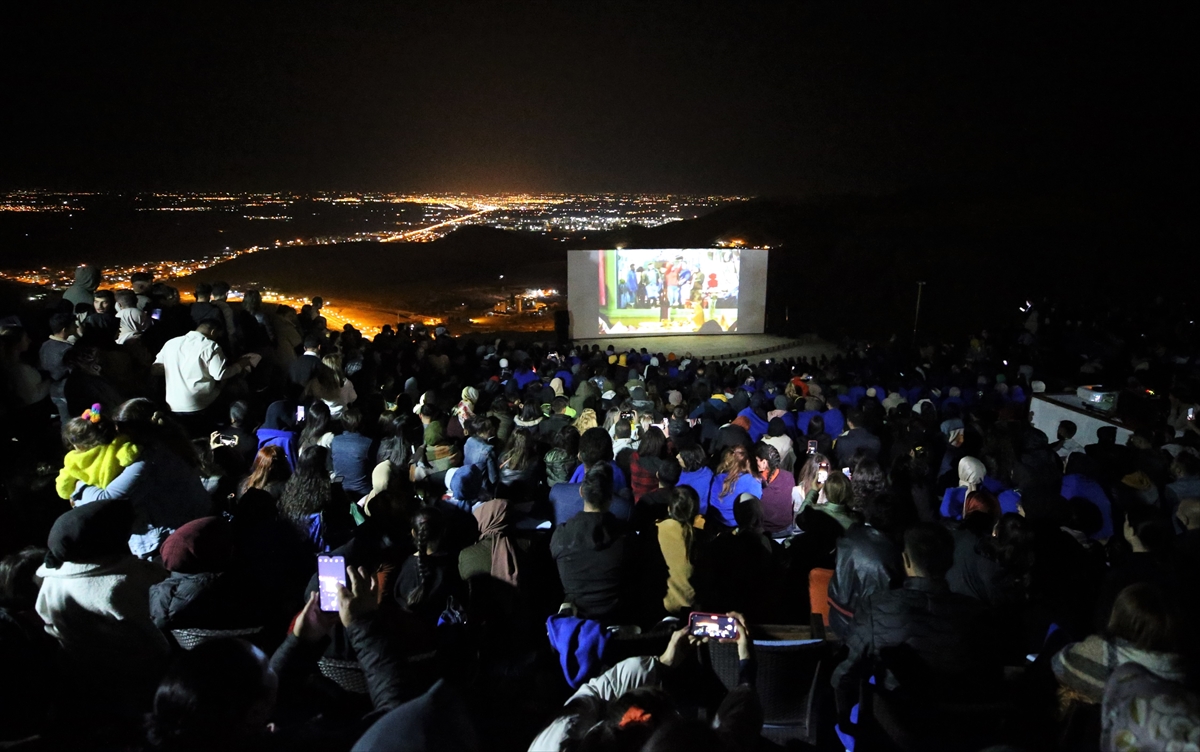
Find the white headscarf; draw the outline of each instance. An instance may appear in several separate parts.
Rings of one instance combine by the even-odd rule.
[[[967,488],[969,492],[976,490],[981,484],[986,474],[986,467],[982,461],[974,457],[966,456],[959,461],[958,466],[959,485]]]
[[[117,343],[121,344],[137,338],[151,326],[152,320],[146,313],[135,307],[120,309],[116,314],[119,321],[119,332]]]
[[[413,406],[413,413],[419,415],[423,406],[428,403],[432,403],[436,396],[435,391],[427,391],[421,395],[419,401]]]
[[[457,416],[464,427],[467,420],[474,416],[474,408],[479,396],[476,388],[468,386],[463,389],[461,393],[461,400],[456,406],[453,411],[453,415]]]

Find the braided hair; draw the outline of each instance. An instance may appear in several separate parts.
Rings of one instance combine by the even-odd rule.
[[[417,585],[407,593],[403,595],[404,601],[410,608],[419,605],[427,594],[433,567],[430,561],[430,551],[436,551],[445,532],[445,522],[442,516],[435,508],[425,507],[415,513],[411,519],[412,537],[417,550]]]

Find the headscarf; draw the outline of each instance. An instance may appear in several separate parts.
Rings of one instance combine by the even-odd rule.
[[[461,399],[454,409],[453,414],[458,417],[461,423],[465,425],[466,421],[474,416],[474,407],[479,397],[477,389],[473,387],[467,386],[461,391]]]
[[[119,335],[117,339],[117,344],[122,344],[132,339],[136,339],[150,327],[152,320],[145,312],[135,307],[121,309],[116,313],[119,321]]]
[[[507,516],[508,502],[504,500],[492,500],[476,505],[473,512],[478,524],[480,539],[492,538],[491,567],[491,575],[514,586],[518,585],[518,567],[515,549],[507,533]]]
[[[965,456],[959,461],[957,470],[959,479],[959,485],[967,488],[968,492],[973,491],[979,487],[986,475],[986,468],[983,462],[976,458],[968,456]]]
[[[413,408],[413,413],[420,416],[421,408],[428,403],[432,403],[436,396],[435,392],[431,390],[432,391],[427,391],[421,394],[420,398]]]
[[[732,421],[732,425],[737,426],[748,432],[751,428],[751,424],[749,418],[745,416],[738,416]]]
[[[48,552],[44,560],[47,567],[56,569],[66,562],[90,563],[130,553],[128,542],[134,518],[133,508],[127,499],[109,499],[79,506],[61,515],[54,523],[48,537]]]
[[[561,397],[565,396],[564,385],[561,378],[555,377],[549,382],[549,387],[553,392],[555,397]]]
[[[769,421],[777,417],[782,417],[789,411],[790,403],[789,398],[785,395],[776,395],[772,402],[773,409],[767,412],[767,420]]]
[[[908,402],[905,398],[897,392],[890,392],[882,402],[884,409],[889,411],[898,407],[898,406]]]
[[[235,542],[231,524],[220,517],[211,516],[197,519],[187,523],[179,528],[164,541],[161,548],[162,563],[169,571],[185,574],[226,571],[233,562]]]

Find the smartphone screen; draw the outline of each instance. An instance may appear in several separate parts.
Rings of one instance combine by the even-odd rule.
[[[1195,417],[1195,407],[1189,407],[1187,413],[1187,420],[1194,421]]]
[[[848,467],[842,469],[843,474],[847,479],[851,479],[852,476],[851,469]]]
[[[303,405],[297,406],[296,410],[295,419],[297,422],[305,420],[305,409]]]
[[[818,442],[815,440],[809,440],[807,443],[807,454],[811,455],[816,453]]]
[[[160,320],[162,312],[161,309],[153,309],[150,314],[151,318],[155,320]]]
[[[343,556],[334,556],[318,555],[319,606],[322,611],[337,611],[337,594],[340,586],[346,585],[345,562]]]
[[[816,476],[817,482],[821,483],[825,483],[828,479],[828,471],[825,469],[819,469]]]
[[[726,616],[721,614],[692,612],[689,619],[689,634],[698,637],[707,637],[713,639],[738,639],[737,621],[732,617]]]

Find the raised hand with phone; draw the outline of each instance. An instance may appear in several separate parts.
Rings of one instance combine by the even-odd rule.
[[[344,585],[339,588],[337,598],[338,613],[343,626],[349,627],[353,623],[378,610],[379,604],[378,579],[362,567],[352,568],[347,566],[346,570],[349,586]]]
[[[738,646],[739,660],[747,660],[750,656],[750,642],[749,631],[744,617],[741,613],[732,611],[722,614],[692,612],[687,629],[689,643],[699,644],[712,640],[723,643],[736,642]]]

